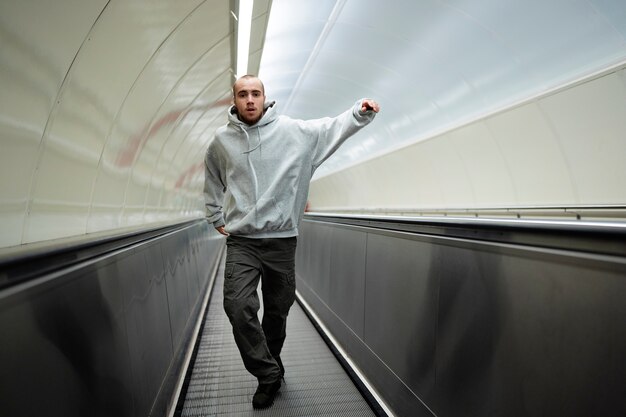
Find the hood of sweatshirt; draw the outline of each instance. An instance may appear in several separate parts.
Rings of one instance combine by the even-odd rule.
[[[228,122],[236,126],[239,126],[247,130],[247,129],[255,127],[260,127],[268,124],[275,120],[278,116],[275,107],[275,101],[269,101],[264,103],[264,113],[259,121],[253,125],[249,125],[239,119],[238,115],[238,111],[235,105],[231,106],[228,111]]]

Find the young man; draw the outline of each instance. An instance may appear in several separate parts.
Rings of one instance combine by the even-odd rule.
[[[337,117],[306,121],[293,119],[277,114],[275,102],[266,102],[264,87],[260,79],[254,76],[247,75],[238,79],[233,86],[234,102],[228,113],[229,123],[218,130],[208,148],[205,161],[206,173],[204,191],[208,221],[223,235],[228,236],[224,288],[224,308],[233,327],[233,333],[246,369],[258,379],[259,385],[253,399],[253,408],[271,407],[285,372],[280,357],[284,339],[288,312],[295,299],[295,255],[298,226],[304,212],[311,177],[319,165],[325,160],[348,138],[370,122],[379,110],[379,105],[371,99],[362,99],[352,108]],[[261,278],[264,309],[262,324],[258,322],[257,313],[260,307],[256,290]]]

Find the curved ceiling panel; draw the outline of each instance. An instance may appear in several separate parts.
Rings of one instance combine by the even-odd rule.
[[[21,244],[24,224],[27,215],[33,181],[42,154],[44,133],[47,129],[51,113],[57,108],[57,98],[76,55],[93,25],[106,5],[107,1],[87,2],[76,0],[61,4],[50,2],[0,2],[0,95],[0,247]],[[44,24],[32,24],[40,21]]]
[[[339,113],[361,96],[370,96],[379,100],[384,108],[376,122],[349,141],[317,171],[317,178],[441,133],[626,60],[626,3],[619,0],[502,1],[448,0],[396,0],[391,2],[346,0],[316,2],[314,10],[310,3],[287,0],[273,0],[260,75],[266,84],[268,97],[277,100],[283,112],[297,118],[313,118]]]
[[[625,220],[626,192],[626,166],[623,161],[626,150],[626,68],[626,64],[592,78],[436,136],[321,178],[313,182],[310,189],[310,206],[313,211],[368,212],[411,215],[434,215],[538,218],[605,221]]]
[[[217,127],[225,122],[225,110],[230,101],[231,71],[232,20],[229,2],[196,1],[190,2],[93,2],[88,6],[79,1],[66,0],[50,5],[44,1],[1,4],[0,31],[2,43],[0,140],[2,145],[1,221],[1,247],[129,227],[138,228],[157,222],[174,222],[203,215],[202,188],[204,150]]]
[[[622,118],[624,71],[618,66],[626,61],[626,2],[619,0],[564,0],[544,1],[482,0],[318,0],[255,0],[254,5],[248,71],[254,74],[259,64],[269,99],[276,99],[281,112],[297,118],[312,118],[338,114],[362,96],[372,96],[384,107],[376,122],[356,135],[319,169],[312,190],[331,208],[340,194],[350,199],[349,205],[379,205],[366,198],[388,183],[410,183],[418,175],[421,189],[411,191],[406,205],[480,205],[486,202],[525,204],[533,201],[624,202],[617,183],[626,175],[617,158],[624,148]],[[217,128],[226,122],[225,110],[230,103],[234,62],[233,1],[194,0],[189,2],[35,0],[0,3],[0,170],[0,247],[127,228],[202,216],[203,153]],[[561,194],[547,188],[536,191],[524,171],[535,150],[516,144],[527,132],[540,132],[527,143],[550,144],[541,162],[550,165]],[[615,65],[616,71],[603,82],[593,82],[547,99],[543,93],[562,90],[568,84]],[[601,100],[605,110],[584,112],[586,100]],[[460,163],[452,169],[436,165],[439,157]],[[533,97],[538,104],[508,113],[511,105],[531,102]],[[384,182],[376,175],[360,172],[369,167],[384,174]],[[465,154],[480,146],[481,157],[471,158]]]

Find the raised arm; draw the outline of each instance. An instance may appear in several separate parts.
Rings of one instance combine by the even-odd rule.
[[[310,121],[312,128],[317,130],[318,134],[318,141],[313,160],[313,166],[315,170],[323,162],[335,152],[342,143],[372,121],[376,114],[381,110],[379,104],[374,100],[365,98],[357,101],[353,107],[335,118],[326,118]]]

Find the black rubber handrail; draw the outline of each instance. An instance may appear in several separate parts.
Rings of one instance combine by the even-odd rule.
[[[136,231],[82,240],[78,242],[55,242],[30,250],[18,251],[13,255],[0,258],[0,290],[10,287],[55,271],[59,271],[85,261],[106,255],[111,252],[149,241],[169,233],[186,228],[196,223],[207,221],[201,218],[193,220],[147,230]]]
[[[381,230],[412,233],[424,235],[447,237],[540,247],[563,250],[571,250],[590,253],[626,257],[626,223],[610,222],[596,222],[498,219],[451,217],[416,217],[338,214],[326,213],[305,213],[304,220],[363,227]]]

